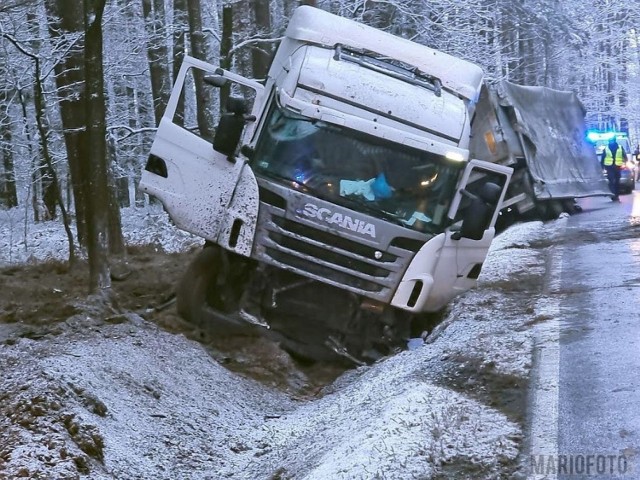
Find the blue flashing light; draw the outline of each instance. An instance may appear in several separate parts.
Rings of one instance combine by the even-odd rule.
[[[604,132],[600,131],[591,130],[587,132],[587,138],[590,142],[595,143],[599,141],[606,141],[610,140],[614,138],[618,139],[627,138],[627,134],[623,132],[611,131]]]

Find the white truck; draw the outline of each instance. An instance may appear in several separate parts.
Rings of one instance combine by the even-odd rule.
[[[257,329],[277,339],[289,352],[321,360],[337,354],[356,363],[371,362],[406,345],[412,323],[418,323],[424,313],[441,310],[452,298],[475,285],[495,233],[495,224],[513,169],[469,157],[470,123],[483,81],[483,71],[475,64],[305,5],[295,11],[263,84],[186,56],[160,124],[140,184],[141,190],[159,199],[177,226],[206,239],[206,244],[177,287],[177,311],[189,321],[225,334]],[[187,121],[176,121],[180,99],[193,97],[192,74],[205,75],[208,84],[245,92],[244,97],[231,96],[212,139],[203,138]]]

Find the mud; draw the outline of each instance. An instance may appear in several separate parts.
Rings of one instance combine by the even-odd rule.
[[[502,373],[496,370],[494,362],[486,362],[481,358],[456,354],[448,359],[447,368],[441,379],[442,384],[459,392],[464,393],[481,402],[502,411],[509,419],[523,426],[525,421],[527,403],[527,391],[528,385],[527,381],[517,376]]]
[[[199,250],[184,253],[168,254],[149,247],[129,249],[126,260],[113,267],[121,280],[112,279],[112,307],[103,320],[95,319],[96,324],[126,322],[125,312],[134,312],[169,332],[183,335],[202,344],[217,361],[229,369],[300,398],[319,395],[324,387],[346,370],[344,364],[313,364],[294,359],[273,342],[262,337],[250,336],[216,338],[214,333],[197,328],[181,319],[176,312],[174,297],[175,285]],[[72,267],[62,262],[45,263],[0,269],[0,289],[2,301],[0,305],[0,344],[13,344],[20,338],[38,339],[49,336],[55,336],[74,328],[74,316],[91,314],[87,301],[88,287],[88,266],[82,262]]]
[[[640,218],[633,216],[629,222],[606,222],[596,223],[593,230],[582,230],[581,227],[570,227],[565,229],[560,233],[548,238],[538,239],[530,242],[530,247],[534,249],[543,249],[555,246],[565,246],[572,247],[581,245],[603,243],[608,243],[612,241],[638,238],[640,235]]]

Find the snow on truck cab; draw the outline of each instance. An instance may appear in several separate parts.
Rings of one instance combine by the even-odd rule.
[[[412,326],[424,313],[441,310],[454,296],[474,286],[495,233],[494,226],[512,169],[469,158],[470,119],[482,84],[482,70],[474,64],[312,7],[304,6],[295,11],[263,84],[186,56],[158,130],[141,181],[141,190],[158,198],[178,227],[207,239],[204,249],[188,268],[177,289],[178,312],[188,320],[223,333],[257,329],[277,339],[286,350],[307,358],[324,359],[338,355],[357,363],[370,362],[404,347]],[[232,96],[211,140],[175,120],[181,97],[193,96],[189,73],[207,76],[208,83],[251,91],[252,107]]]

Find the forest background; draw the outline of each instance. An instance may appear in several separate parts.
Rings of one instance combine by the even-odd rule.
[[[489,83],[505,81],[574,91],[585,105],[589,128],[628,130],[635,145],[640,137],[640,1],[595,0],[314,0],[0,0],[0,213],[20,209],[26,222],[63,221],[69,242],[69,258],[73,264],[77,247],[89,253],[91,291],[110,288],[109,257],[123,253],[120,207],[144,207],[148,201],[135,190],[173,82],[185,53],[251,78],[264,79],[275,48],[295,7],[307,3],[480,64]],[[185,106],[185,117],[191,116],[203,130],[216,125],[219,99],[194,95],[211,115],[199,116],[196,107]]]

